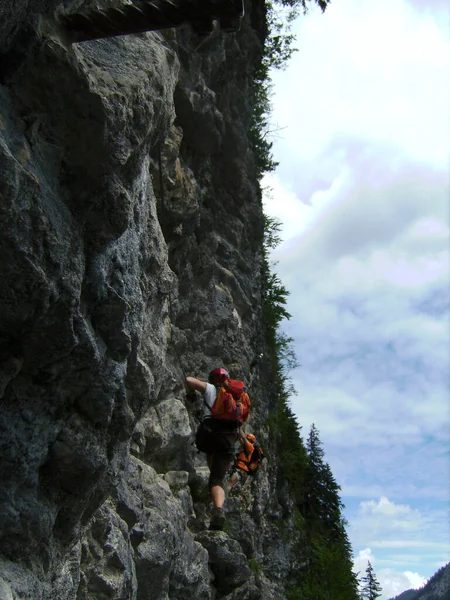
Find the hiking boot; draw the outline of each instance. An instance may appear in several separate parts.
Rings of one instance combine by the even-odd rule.
[[[211,517],[209,530],[222,530],[225,523],[225,514],[223,508],[214,506]]]

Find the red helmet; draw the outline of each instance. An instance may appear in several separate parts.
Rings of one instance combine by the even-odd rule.
[[[254,443],[256,440],[256,438],[254,434],[249,433],[249,434],[246,435],[246,439],[251,443]]]
[[[230,377],[228,372],[225,369],[221,368],[214,368],[210,373],[208,379],[209,383],[210,383],[214,385],[219,385],[223,383],[224,381]]]

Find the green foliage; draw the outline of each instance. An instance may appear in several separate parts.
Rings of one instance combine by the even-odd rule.
[[[277,440],[277,452],[282,478],[290,484],[291,491],[297,504],[302,504],[304,497],[304,488],[305,474],[307,466],[307,457],[305,448],[300,433],[300,428],[297,421],[288,404],[288,395],[284,390],[278,398],[277,409],[270,422],[271,429]]]
[[[308,467],[306,471],[304,513],[311,521],[315,533],[319,533],[330,542],[340,539],[342,535],[341,518],[341,511],[344,507],[339,496],[340,488],[335,479],[328,464],[324,460],[324,453],[317,428],[312,424],[306,446],[308,455]]]
[[[303,499],[303,484],[307,462],[306,451],[301,437],[298,423],[289,405],[289,397],[295,393],[288,373],[299,365],[293,347],[293,339],[289,337],[280,329],[280,325],[283,320],[291,317],[286,308],[287,300],[289,293],[277,275],[271,273],[268,258],[269,251],[277,246],[281,240],[279,234],[281,224],[277,219],[265,216],[264,241],[264,259],[263,274],[265,283],[263,291],[263,321],[266,343],[269,353],[275,378],[274,382],[277,395],[276,407],[269,419],[269,425],[277,444],[277,454],[283,479],[289,483],[297,503]]]
[[[255,77],[252,85],[253,95],[253,102],[254,108],[248,133],[248,137],[254,153],[256,160],[257,178],[261,179],[265,173],[275,170],[279,163],[275,162],[272,155],[273,142],[267,138],[270,134],[269,121],[269,116],[271,108],[269,99],[271,87],[269,80]]]
[[[324,459],[325,455],[317,428],[312,424],[306,444],[308,462],[305,475],[302,511],[305,518],[308,547],[309,568],[302,581],[295,586],[292,593],[305,600],[358,600],[358,581],[352,570],[352,551],[345,528],[346,523],[340,511],[344,508],[339,495],[340,488],[335,480],[330,468]]]
[[[266,254],[268,250],[276,248],[281,242],[281,238],[279,234],[281,229],[281,222],[274,217],[271,217],[264,214],[263,216],[264,220],[264,247]],[[270,190],[266,189],[267,193],[270,193]]]
[[[248,559],[248,563],[249,567],[255,575],[260,575],[262,572],[262,566],[260,562],[255,558]]]
[[[284,319],[290,319],[291,317],[290,313],[286,310],[287,298],[289,292],[276,274],[272,273],[266,278],[265,285],[265,293],[263,309],[266,313],[264,318],[269,322],[276,322],[278,325]]]
[[[343,506],[339,496],[339,487],[332,474],[329,466],[324,460],[324,453],[317,429],[312,426],[305,448],[297,431],[289,431],[288,422],[292,427],[293,415],[285,405],[283,411],[288,421],[282,424],[286,446],[280,444],[281,455],[287,469],[293,471],[290,476],[282,470],[290,484],[298,507],[301,508],[301,517],[296,520],[295,529],[303,534],[302,555],[307,560],[308,568],[292,582],[286,596],[291,600],[358,600],[358,581],[352,570],[352,549],[345,529],[346,523],[341,514]],[[296,451],[289,450],[290,443]]]
[[[294,573],[287,587],[286,597],[291,600],[358,600],[358,581],[352,570],[352,551],[345,529],[346,524],[341,513],[343,506],[339,495],[340,489],[325,459],[325,455],[317,428],[312,426],[305,446],[301,434],[301,428],[290,406],[290,397],[295,393],[289,375],[290,371],[299,366],[293,347],[293,339],[285,334],[280,327],[283,321],[291,316],[287,310],[288,291],[276,274],[272,274],[268,259],[269,252],[280,243],[280,222],[273,218],[265,217],[263,276],[265,284],[263,290],[263,321],[266,345],[272,364],[276,399],[268,423],[272,442],[278,462],[279,480],[279,489],[284,489],[286,482],[295,504],[294,528],[295,532],[295,556],[299,563],[307,563],[307,568]],[[289,515],[289,533],[292,541],[292,515]]]
[[[309,0],[277,0],[279,4],[280,4],[286,7],[290,7],[294,12],[295,17],[300,11],[307,12],[308,8]],[[327,7],[331,0],[315,0],[316,3],[323,12],[325,11]]]
[[[338,544],[330,545],[319,537],[312,541],[310,563],[307,571],[299,582],[288,591],[287,598],[294,600],[358,600],[356,579],[351,570],[351,565],[346,558],[342,548]]]
[[[276,274],[272,273],[269,265],[268,256],[270,250],[275,248],[281,241],[279,234],[281,224],[277,219],[265,216],[264,220],[263,265],[263,318],[266,334],[266,340],[272,359],[273,369],[277,372],[282,369],[283,361],[287,361],[291,368],[295,368],[296,364],[293,351],[291,349],[292,338],[286,337],[279,329],[280,323],[285,319],[290,319],[291,315],[286,308],[289,292]]]
[[[280,373],[286,385],[289,380],[289,372],[299,367],[299,365],[293,346],[294,339],[292,337],[288,337],[282,330],[278,329],[275,335],[275,350],[279,359],[279,365]],[[294,395],[298,392],[291,386],[286,391],[288,392],[288,396]]]

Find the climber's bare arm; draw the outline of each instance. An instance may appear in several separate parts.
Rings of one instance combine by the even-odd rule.
[[[196,390],[197,391],[203,394],[206,390],[206,382],[197,379],[192,377],[186,377],[185,380],[185,384],[188,389]]]

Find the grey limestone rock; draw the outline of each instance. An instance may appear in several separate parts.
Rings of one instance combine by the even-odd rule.
[[[208,552],[210,566],[215,578],[214,582],[220,594],[225,594],[230,592],[234,589],[240,587],[250,579],[252,572],[248,566],[246,558],[242,551],[238,542],[230,538],[225,532],[205,531],[197,534],[196,539]]]
[[[261,470],[259,484],[225,505],[229,521],[227,533],[208,532],[208,467],[193,445],[201,404],[185,401],[183,380],[186,373],[205,379],[210,369],[223,364],[237,377],[245,378],[255,402],[250,424],[263,442],[270,439],[265,421],[270,407],[270,363],[250,372],[250,365],[264,344],[261,325],[263,215],[254,159],[247,134],[251,116],[252,73],[261,55],[261,2],[249,3],[241,33],[218,36],[201,45],[189,28],[67,45],[55,23],[55,14],[80,8],[81,0],[0,1],[0,511],[0,598],[7,600],[154,600],[283,598],[283,578],[289,573],[292,545],[281,536],[275,514],[288,523],[289,503],[279,504],[276,467]]]
[[[2,579],[0,579],[0,600],[14,600],[10,586]]]

